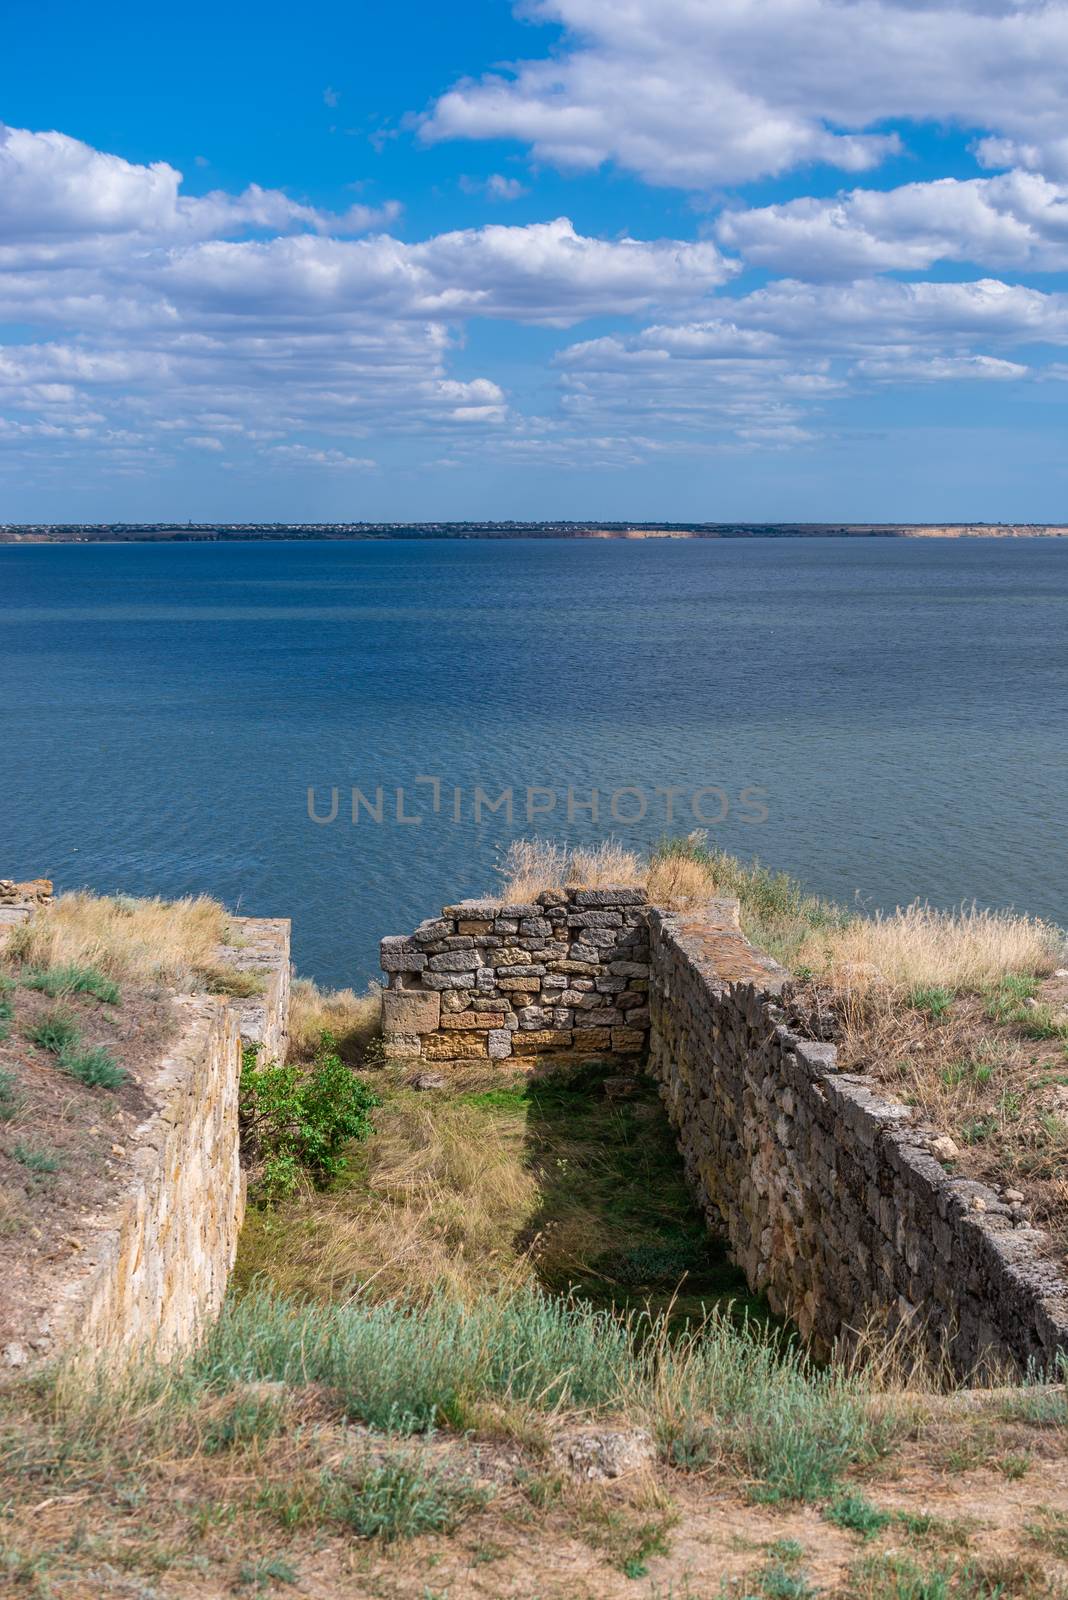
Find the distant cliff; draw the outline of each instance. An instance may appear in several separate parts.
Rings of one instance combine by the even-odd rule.
[[[825,537],[948,538],[1068,537],[1068,525],[979,523],[939,524],[637,522],[503,521],[499,522],[345,523],[302,523],[296,524],[234,523],[187,524],[155,523],[0,525],[0,544],[123,542],[193,542],[275,540],[377,540],[410,539],[431,540],[540,538],[549,539],[748,539]]]

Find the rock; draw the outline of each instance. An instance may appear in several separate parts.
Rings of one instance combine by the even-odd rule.
[[[1024,1202],[1025,1196],[1023,1192],[1017,1189],[1010,1188],[1004,1191],[1004,1199],[1011,1204],[1020,1204]]]
[[[559,1466],[585,1481],[603,1481],[615,1479],[650,1464],[656,1453],[650,1436],[645,1430],[602,1430],[592,1431],[575,1429],[559,1433],[552,1440],[550,1450],[552,1458]]]
[[[944,1161],[951,1161],[959,1158],[959,1148],[948,1135],[940,1135],[928,1140],[928,1148],[937,1159]]]
[[[606,1098],[613,1100],[632,1097],[636,1092],[639,1086],[639,1080],[634,1076],[612,1076],[604,1079],[603,1088]]]
[[[440,1089],[446,1087],[447,1080],[442,1074],[433,1072],[426,1072],[415,1075],[410,1081],[410,1086],[417,1090],[422,1091]]]
[[[13,1368],[18,1368],[26,1365],[29,1359],[28,1352],[22,1344],[15,1342],[11,1342],[4,1348],[2,1357],[4,1365]]]

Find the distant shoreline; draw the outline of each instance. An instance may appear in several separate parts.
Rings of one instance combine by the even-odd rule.
[[[500,540],[537,538],[589,540],[758,539],[831,537],[857,538],[1068,538],[1068,524],[921,523],[917,524],[806,523],[502,522],[488,522],[259,524],[217,523],[193,524],[146,523],[114,524],[15,524],[0,526],[0,545],[189,542],[265,542],[286,540],[377,541],[416,539],[430,542],[467,539]]]

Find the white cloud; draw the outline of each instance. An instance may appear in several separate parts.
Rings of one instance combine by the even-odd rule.
[[[221,314],[317,315],[378,310],[404,316],[455,318],[474,316],[499,317],[564,327],[590,315],[629,315],[655,305],[698,302],[736,270],[711,242],[604,240],[578,235],[568,218],[516,227],[498,224],[441,234],[411,245],[386,234],[352,242],[303,235],[256,242],[215,241],[173,252],[159,267],[157,282],[170,299]]]
[[[237,196],[218,190],[201,197],[182,195],[182,173],[164,161],[144,165],[132,163],[56,131],[37,132],[0,125],[0,260],[13,264],[17,247],[33,245],[56,248],[75,239],[100,241],[124,236],[161,242],[245,233],[259,228],[280,231],[299,229],[346,234],[361,232],[394,219],[401,209],[394,200],[379,208],[357,205],[338,215],[295,201],[281,191],[251,185]]]
[[[522,197],[529,191],[518,179],[495,173],[486,180],[486,192],[489,198],[506,201],[512,201]]]
[[[701,0],[526,0],[525,17],[565,28],[564,42],[549,57],[521,62],[509,76],[498,73],[459,83],[437,100],[422,126],[423,139],[518,139],[538,157],[563,169],[587,170],[611,160],[652,183],[697,188],[745,181],[822,161],[854,173],[874,166],[898,144],[885,125],[894,120],[939,121],[1039,147],[1065,147],[1063,129],[1068,116],[1068,8],[1059,0]]]
[[[324,466],[366,464],[345,442],[379,433],[433,434],[439,452],[444,436],[475,438],[514,422],[501,385],[485,374],[458,379],[448,370],[468,319],[488,316],[563,328],[590,316],[696,312],[735,269],[712,241],[601,239],[580,235],[566,218],[517,228],[498,224],[407,242],[383,233],[361,240],[323,235],[327,214],[310,213],[279,192],[252,185],[242,194],[183,200],[178,172],[167,164],[137,166],[64,137],[7,131],[0,143],[4,243],[0,250],[0,316],[36,329],[36,339],[0,347],[0,407],[10,423],[4,440],[59,438],[82,441],[105,461],[136,450],[130,436],[139,435],[143,460],[173,439],[212,454]],[[253,230],[270,232],[267,238],[232,237]],[[300,436],[318,433],[319,446]]]
[[[833,420],[832,404],[873,388],[936,383],[1018,383],[1044,374],[1011,357],[973,348],[975,344],[1011,347],[1026,343],[1068,345],[1068,295],[1044,293],[990,280],[964,284],[917,284],[869,280],[842,285],[783,281],[730,301],[728,316],[698,321],[654,324],[627,336],[611,335],[573,343],[557,356],[565,410],[593,432],[629,423],[637,432],[659,438],[663,447],[683,448],[698,438],[713,447],[788,448],[806,445]]]
[[[354,457],[336,449],[324,449],[293,442],[293,444],[272,446],[267,453],[272,458],[293,465],[335,469],[340,470],[369,470],[376,468],[377,462],[370,458]]]
[[[1054,183],[1038,174],[1017,170],[997,177],[960,180],[950,178],[906,185],[887,191],[856,189],[831,199],[801,198],[769,207],[724,213],[715,227],[716,237],[755,265],[806,276],[849,277],[894,269],[923,270],[940,260],[962,260],[1018,270],[1063,270],[1068,267],[1068,186]]]

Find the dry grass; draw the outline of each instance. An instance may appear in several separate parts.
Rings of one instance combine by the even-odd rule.
[[[219,945],[226,941],[227,915],[221,904],[203,895],[170,902],[158,898],[98,897],[85,892],[66,893],[26,923],[14,929],[5,946],[5,955],[16,962],[37,967],[74,966],[91,967],[118,981],[161,983],[180,989],[202,988],[201,974],[215,969]]]
[[[927,985],[975,992],[1008,975],[1044,975],[1054,970],[1063,947],[1064,933],[1046,922],[1013,913],[966,908],[951,913],[917,903],[887,915],[851,919],[842,926],[812,933],[798,951],[798,965],[822,975],[843,975],[852,985],[881,980],[892,987],[908,991]]]
[[[312,1062],[323,1031],[328,1033],[335,1039],[337,1052],[347,1061],[356,1065],[364,1060],[369,1046],[381,1031],[381,993],[377,985],[361,996],[350,988],[338,990],[322,990],[311,979],[296,979],[291,986],[289,1059],[298,1062]]]
[[[505,900],[518,903],[530,902],[542,891],[570,886],[597,887],[637,886],[644,883],[647,869],[636,852],[627,849],[617,840],[609,839],[596,846],[574,848],[543,839],[524,839],[512,841],[498,870],[504,882],[502,891]]]
[[[1003,975],[979,992],[922,984],[909,991],[861,976],[857,982],[832,977],[796,985],[791,1003],[804,1030],[836,1041],[840,1068],[871,1075],[888,1095],[913,1107],[921,1123],[952,1140],[957,1154],[944,1156],[960,1175],[1022,1191],[1032,1220],[1052,1233],[1061,1252],[1068,1251],[1068,992],[1062,980]]]
[[[646,880],[646,892],[651,903],[665,908],[680,909],[702,904],[716,895],[719,889],[714,872],[708,862],[692,855],[672,852],[655,854],[650,863]]]
[[[516,1254],[515,1238],[535,1207],[538,1183],[524,1160],[525,1119],[522,1112],[491,1114],[464,1099],[429,1097],[405,1089],[395,1074],[375,1074],[375,1087],[386,1091],[384,1106],[374,1114],[375,1136],[366,1147],[354,1152],[346,1185],[330,1195],[296,1201],[273,1212],[252,1212],[247,1220],[237,1269],[240,1283],[266,1273],[273,1290],[300,1298],[333,1300],[355,1292],[422,1302],[439,1291],[467,1301],[488,1289],[529,1278],[531,1268]]]

